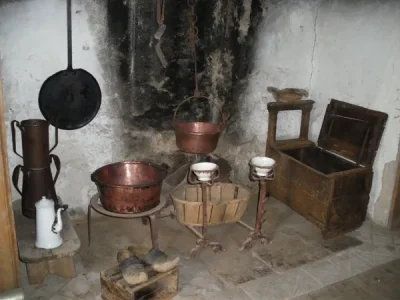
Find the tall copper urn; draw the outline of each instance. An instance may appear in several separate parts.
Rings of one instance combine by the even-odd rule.
[[[58,200],[55,188],[55,183],[59,174],[61,166],[60,159],[55,155],[50,153],[54,150],[58,143],[58,132],[56,127],[55,136],[55,144],[50,150],[49,143],[49,124],[47,121],[38,119],[29,119],[19,122],[14,120],[11,124],[13,148],[14,153],[23,159],[23,165],[16,166],[12,175],[12,181],[15,188],[22,197],[22,214],[29,218],[35,218],[36,214],[35,203],[44,196],[53,200],[57,203]],[[20,130],[22,143],[22,155],[18,153],[16,142],[16,127]],[[51,161],[53,161],[57,171],[53,180],[51,169]],[[17,187],[21,172],[22,174],[22,188]]]

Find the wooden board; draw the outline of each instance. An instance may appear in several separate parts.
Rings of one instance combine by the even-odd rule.
[[[369,109],[342,101],[331,99],[330,103],[327,107],[320,133],[318,140],[318,145],[325,149],[336,153],[353,161],[357,164],[365,166],[372,166],[381,140],[388,117],[386,113]]]
[[[14,219],[12,207],[12,202],[10,181],[7,149],[6,136],[6,131],[3,92],[2,86],[1,63],[0,66],[0,153],[1,151],[0,160],[0,242],[0,292],[20,287],[20,274],[18,256],[18,251],[16,239],[16,235],[14,225]]]

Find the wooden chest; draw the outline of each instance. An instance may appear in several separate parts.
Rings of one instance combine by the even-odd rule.
[[[269,190],[271,195],[286,204],[321,229],[324,238],[329,238],[344,234],[357,228],[362,224],[366,216],[373,175],[372,165],[389,115],[333,99],[327,107],[317,144],[308,139],[308,132],[310,116],[314,101],[306,100],[297,104],[273,103],[268,103],[269,119],[267,146],[267,155],[276,160],[276,179],[270,183]],[[300,135],[298,139],[276,141],[276,130],[278,111],[301,110],[302,115]]]

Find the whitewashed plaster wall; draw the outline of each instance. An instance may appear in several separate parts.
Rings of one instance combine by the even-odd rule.
[[[268,113],[266,107],[268,101],[274,100],[266,90],[267,86],[304,88],[310,91],[310,99],[316,100],[315,107],[312,113],[310,138],[316,142],[322,122],[326,107],[331,98],[345,101],[388,113],[389,118],[374,165],[374,178],[368,212],[374,222],[386,226],[387,224],[396,167],[396,155],[398,150],[400,127],[400,81],[400,1],[390,1],[300,0],[269,1],[268,10],[265,14],[264,22],[259,31],[254,60],[254,67],[246,90],[241,97],[241,127],[244,128],[243,142],[254,141],[247,148],[245,156],[264,152],[267,129]],[[280,115],[278,127],[278,137],[282,138],[296,136],[299,130],[300,113],[293,112]]]
[[[224,151],[224,144],[220,143],[219,152],[230,159],[234,164],[247,167],[247,159],[256,154],[264,153],[268,116],[266,104],[273,99],[266,91],[266,86],[306,88],[310,90],[310,98],[317,102],[313,111],[310,136],[313,140],[317,138],[326,106],[330,97],[387,112],[389,118],[383,139],[374,166],[375,174],[368,213],[376,223],[387,225],[399,139],[400,119],[394,118],[399,115],[400,75],[400,32],[398,24],[400,17],[400,1],[360,0],[356,1],[334,0],[286,0],[282,1],[264,0],[264,21],[259,31],[254,53],[254,66],[244,93],[239,95],[241,114],[238,119],[241,129],[239,147],[229,146],[229,151]],[[106,86],[115,76],[112,70],[102,70],[97,53],[107,46],[105,1],[87,0],[73,0],[73,52],[74,66],[86,69],[96,77],[103,91],[103,103],[98,115],[88,126],[76,131],[60,131],[60,143],[54,152],[62,159],[62,170],[56,186],[58,192],[72,208],[85,208],[89,197],[96,189],[90,179],[89,174],[98,167],[126,156],[119,147],[121,135],[124,131],[116,110],[118,106],[110,104],[119,96]],[[66,22],[65,1],[57,0],[37,0],[11,1],[1,0],[0,5],[0,55],[5,98],[7,126],[14,119],[42,118],[37,102],[37,96],[44,79],[67,66]],[[299,113],[282,113],[278,127],[279,138],[294,136],[299,132]],[[10,130],[8,126],[8,147],[11,170],[22,161],[12,153]],[[243,172],[236,177],[241,180],[247,176],[247,168],[241,168]],[[154,146],[166,136],[154,135]],[[13,188],[14,199],[19,197]]]
[[[67,65],[66,1],[56,0],[28,0],[24,1],[0,1],[0,55],[4,90],[10,171],[18,164],[23,164],[21,160],[12,152],[10,121],[15,120],[21,121],[25,119],[36,118],[43,119],[38,107],[38,93],[43,82],[55,72],[65,69]],[[83,209],[87,207],[88,198],[96,189],[90,178],[90,173],[102,165],[120,159],[118,136],[121,127],[115,109],[110,105],[115,96],[106,87],[106,79],[113,76],[103,71],[98,60],[97,52],[106,46],[106,28],[105,1],[77,1],[72,1],[73,67],[82,68],[93,74],[100,84],[103,94],[102,105],[96,118],[84,128],[72,131],[59,130],[59,146],[52,152],[60,157],[62,164],[60,176],[56,185],[57,192],[71,208]],[[54,127],[50,127],[51,145],[54,139]],[[17,132],[18,149],[21,149],[20,133]],[[20,198],[13,187],[13,199]]]

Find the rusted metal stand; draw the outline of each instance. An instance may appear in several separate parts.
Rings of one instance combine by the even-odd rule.
[[[161,209],[163,209],[166,203],[166,198],[161,198],[159,205],[152,209],[148,211],[142,213],[132,214],[122,214],[109,211],[105,210],[99,202],[99,195],[97,192],[91,199],[88,206],[88,242],[90,247],[91,237],[91,210],[93,209],[97,212],[105,216],[126,219],[142,218],[143,223],[147,225],[147,220],[150,225],[151,238],[152,242],[152,247],[158,249],[159,246],[158,241],[157,226],[156,222],[159,215]]]
[[[275,176],[274,169],[265,177],[259,177],[253,173],[253,169],[251,172],[250,179],[255,181],[259,181],[259,192],[257,214],[255,228],[254,228],[240,220],[238,223],[239,224],[249,230],[250,230],[250,234],[248,238],[244,242],[239,250],[241,251],[245,249],[251,248],[254,244],[255,241],[259,239],[263,245],[264,244],[270,242],[270,239],[263,233],[262,229],[262,225],[265,220],[265,204],[267,200],[267,189],[268,181],[273,180]]]
[[[186,226],[192,233],[198,237],[195,247],[191,249],[190,254],[191,258],[197,256],[200,252],[202,248],[207,247],[211,247],[214,252],[225,251],[225,250],[220,243],[211,241],[207,238],[208,220],[208,215],[207,210],[208,206],[207,187],[209,186],[211,187],[214,179],[218,178],[218,175],[211,175],[211,180],[208,182],[204,182],[196,180],[191,172],[189,170],[188,179],[189,184],[201,184],[202,192],[203,221],[201,233],[192,226]]]

